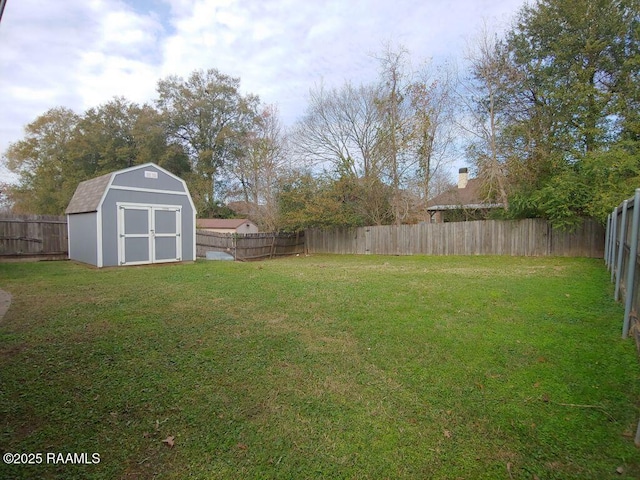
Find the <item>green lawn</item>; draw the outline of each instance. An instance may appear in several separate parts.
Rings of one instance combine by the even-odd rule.
[[[217,262],[98,270],[68,262],[16,263],[0,264],[0,287],[14,294],[12,306],[0,326],[0,451],[32,453],[99,453],[99,465],[46,464],[9,467],[0,461],[0,478],[165,479],[307,478],[554,479],[640,478],[640,452],[632,442],[640,412],[640,367],[633,340],[620,340],[623,308],[613,302],[609,275],[600,260],[566,258],[310,256],[255,263]]]

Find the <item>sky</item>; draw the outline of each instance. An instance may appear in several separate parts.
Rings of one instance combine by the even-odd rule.
[[[242,92],[258,95],[264,104],[277,104],[283,125],[290,126],[304,114],[309,90],[321,82],[327,87],[340,86],[347,80],[355,84],[375,81],[378,65],[375,55],[383,50],[385,44],[402,45],[410,52],[412,62],[461,60],[466,46],[485,20],[499,29],[505,27],[523,4],[522,0],[146,0],[7,0],[0,26],[0,155],[5,152],[10,143],[24,138],[24,127],[51,108],[64,106],[80,114],[119,95],[139,104],[155,100],[157,81],[173,74],[186,78],[193,70],[215,68],[225,74],[240,78]],[[0,169],[0,175],[8,179],[6,169]]]

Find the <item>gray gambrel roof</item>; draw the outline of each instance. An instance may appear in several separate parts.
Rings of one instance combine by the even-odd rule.
[[[161,172],[169,178],[173,179],[181,185],[177,191],[169,186],[169,191],[164,193],[173,193],[187,196],[192,209],[195,211],[195,207],[189,193],[188,188],[184,180],[154,163],[149,162],[109,173],[80,183],[77,188],[65,212],[67,214],[77,214],[95,212],[101,207],[101,203],[107,194],[107,190],[111,188],[152,192],[165,191],[154,188],[139,186],[127,186],[127,183],[122,184],[116,177],[138,170],[151,169]],[[148,178],[158,179],[158,176],[152,176]],[[147,173],[145,170],[145,179]]]
[[[78,186],[65,212],[67,214],[74,214],[92,212],[97,211],[100,202],[105,191],[108,186],[113,174],[118,172],[113,172],[92,179],[81,182]]]

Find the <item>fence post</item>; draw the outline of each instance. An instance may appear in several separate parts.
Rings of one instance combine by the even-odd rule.
[[[609,269],[610,265],[610,258],[609,251],[610,247],[611,219],[612,214],[608,214],[606,222],[605,243],[604,258],[605,264]]]
[[[270,248],[270,253],[269,257],[270,259],[274,258],[276,245],[276,232],[273,232],[272,238],[272,242]]]
[[[613,282],[615,277],[614,278],[615,273],[614,269],[615,253],[615,243],[617,239],[617,221],[618,207],[615,207],[613,211],[612,217],[611,238],[612,236],[610,251],[611,276],[611,282]]]
[[[622,217],[620,227],[620,240],[616,265],[611,267],[615,270],[615,287],[614,300],[619,301],[620,286],[622,271],[622,267],[624,252],[624,248],[626,236],[628,203],[628,200],[624,200],[622,206]]]
[[[634,283],[637,260],[638,246],[638,229],[640,222],[640,189],[636,189],[634,199],[632,222],[632,227],[630,249],[627,268],[627,274],[625,298],[625,308],[623,329],[622,338],[627,338],[630,326],[630,316],[633,303],[634,291]]]
[[[609,258],[608,259],[609,268],[613,268],[613,251],[615,244],[615,237],[614,226],[615,218],[612,210],[612,213],[608,216],[610,217],[609,232],[609,241],[608,250],[607,254]]]

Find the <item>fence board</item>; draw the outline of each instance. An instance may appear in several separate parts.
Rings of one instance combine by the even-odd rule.
[[[307,242],[307,250],[311,253],[408,255],[416,254],[437,255],[500,255],[523,256],[571,256],[602,257],[604,250],[604,228],[594,220],[585,220],[582,225],[572,232],[561,231],[551,228],[547,221],[540,219],[526,219],[515,221],[486,220],[479,221],[430,224],[373,226],[353,228],[339,228],[332,230],[312,229],[306,230]]]
[[[66,216],[40,215],[0,215],[0,256],[29,256],[52,255],[67,255],[68,251],[67,230]]]

